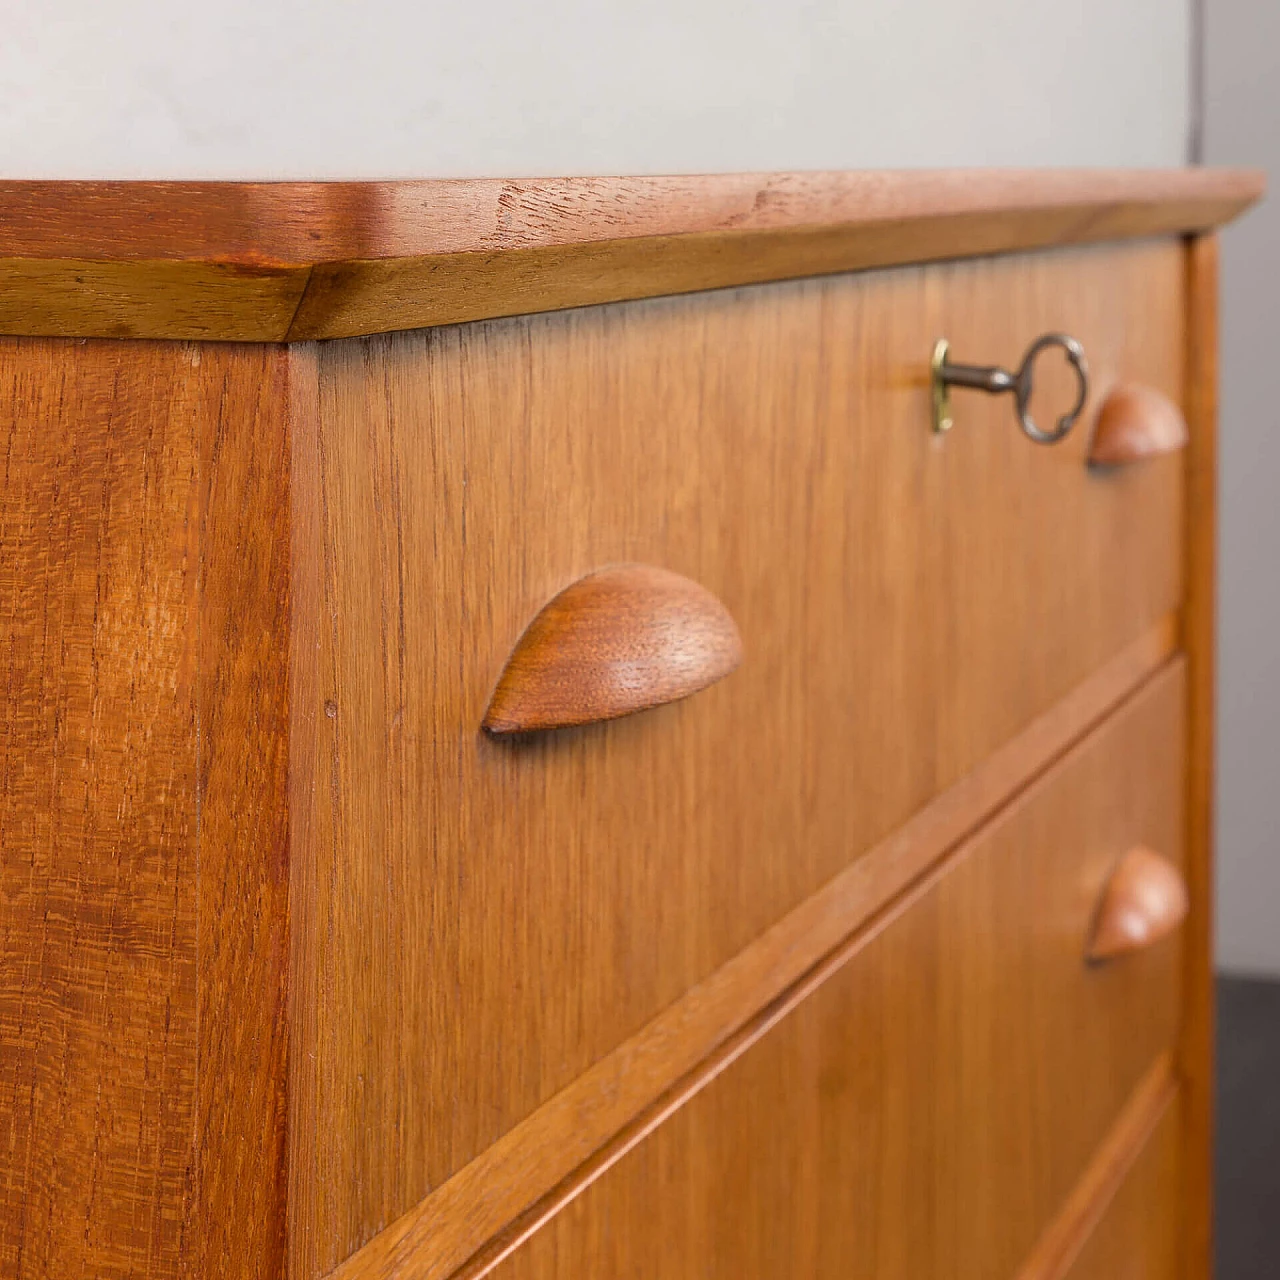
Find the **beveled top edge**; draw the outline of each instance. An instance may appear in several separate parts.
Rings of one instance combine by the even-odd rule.
[[[683,176],[265,183],[84,181],[0,181],[0,258],[112,261],[201,262],[270,270],[383,259],[412,258],[708,232],[766,231],[1063,208],[1176,205],[1187,209],[1187,228],[1200,230],[1230,219],[1262,195],[1265,179],[1257,170],[1196,168],[1167,170],[1058,170],[851,171]]]

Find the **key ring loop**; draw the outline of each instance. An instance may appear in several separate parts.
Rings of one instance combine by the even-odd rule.
[[[949,358],[949,343],[941,338],[935,347],[931,364],[933,395],[934,429],[938,432],[948,431],[953,424],[950,402],[950,387],[957,386],[984,391],[989,394],[1013,393],[1017,417],[1024,434],[1037,443],[1052,444],[1066,436],[1080,415],[1088,396],[1088,365],[1083,348],[1079,341],[1064,333],[1052,332],[1039,336],[1027,350],[1016,374],[999,367],[972,366],[952,363]],[[1046,430],[1038,425],[1030,412],[1035,360],[1040,353],[1052,347],[1063,350],[1077,377],[1077,395],[1073,407],[1060,417],[1053,428]]]
[[[1063,333],[1048,333],[1036,339],[1028,349],[1015,376],[1015,403],[1020,423],[1025,434],[1036,443],[1052,444],[1066,436],[1073,426],[1085,404],[1088,394],[1088,368],[1083,346],[1075,339]],[[1063,350],[1077,377],[1077,397],[1071,409],[1060,417],[1052,430],[1046,430],[1038,426],[1030,412],[1029,406],[1033,388],[1033,368],[1036,357],[1043,351],[1055,346]]]

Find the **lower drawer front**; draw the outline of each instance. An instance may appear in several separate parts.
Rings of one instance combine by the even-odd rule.
[[[1115,960],[1089,966],[1083,956],[1100,893],[1117,858],[1141,843],[1182,865],[1183,669],[1179,661],[1164,671],[962,849],[945,874],[799,1008],[498,1267],[502,1280],[585,1275],[760,1278],[786,1275],[865,1277],[881,1280],[1012,1275],[1077,1180],[1144,1072],[1175,1034],[1180,948],[1177,934]]]
[[[1063,1280],[1172,1280],[1179,1275],[1179,1138],[1178,1107],[1170,1106],[1143,1149],[1107,1209],[1067,1272]]]

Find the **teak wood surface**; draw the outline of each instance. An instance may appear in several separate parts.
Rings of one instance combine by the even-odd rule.
[[[651,565],[627,564],[598,569],[569,585],[544,606],[525,630],[504,667],[482,722],[487,732],[497,735],[576,727],[646,710],[685,698],[732,673],[742,660],[741,639],[731,616],[713,594],[688,578]]]
[[[1146,947],[1180,927],[1188,912],[1188,896],[1184,875],[1160,854],[1143,846],[1137,846],[1127,852],[1116,866],[1099,906],[1088,950],[1090,960],[1105,962]]]
[[[1183,375],[1183,256],[1174,242],[852,276],[319,346],[317,423],[294,479],[311,553],[297,561],[295,630],[318,688],[298,702],[317,718],[313,756],[292,759],[313,810],[294,873],[295,1095],[291,1205],[300,1276],[322,1276],[489,1146],[1179,605],[1182,472],[1174,457],[1100,477],[1085,465],[1085,432],[1052,449],[1027,442],[1005,403],[975,394],[956,401],[957,425],[945,440],[930,435],[927,362],[934,335],[951,334],[976,356],[1021,352],[1036,333],[1066,327],[1086,344],[1098,394],[1123,375],[1178,393]],[[663,565],[708,587],[736,619],[749,660],[731,677],[686,702],[613,723],[511,745],[478,734],[492,688],[527,621],[558,590],[597,566],[622,560]]]
[[[197,394],[171,395],[182,351],[160,346],[144,352],[103,344],[83,348],[69,361],[66,342],[23,343],[0,341],[0,455],[4,460],[0,529],[0,608],[5,644],[0,736],[0,1273],[16,1277],[174,1275],[181,1255],[196,1080],[198,911],[195,852],[197,666],[189,642],[196,621]]]
[[[262,341],[378,330],[923,260],[1205,230],[1257,197],[1256,174],[871,174],[404,184],[0,184],[0,331],[116,336],[0,339],[0,625],[6,641],[0,757],[0,1274],[20,1280],[88,1277],[342,1280],[556,1273],[616,1256],[619,1270],[825,1266],[851,1246],[844,1195],[858,1192],[878,1260],[923,1275],[944,1244],[980,1274],[1053,1258],[1079,1278],[1181,1256],[1187,1280],[1205,1280],[1210,1257],[1211,875],[1215,244],[1202,236],[922,266],[328,343]],[[660,564],[710,588],[739,622],[747,663],[696,698],[609,723],[501,742],[480,732],[489,696],[523,627],[560,588],[606,563]],[[1078,433],[1049,450],[1021,438],[1006,403],[957,391],[955,430],[929,434],[928,354],[941,335],[964,361],[1008,362],[1049,327],[1085,341],[1094,387]],[[1184,868],[1190,915],[1151,950],[1084,969],[1089,916],[1128,828]],[[1087,467],[1088,423],[1110,390],[1133,379],[1184,410],[1188,448],[1102,470]],[[1070,386],[1045,368],[1036,403],[1050,413]],[[250,342],[130,342],[140,335],[226,337]],[[906,1177],[932,1141],[938,1178]],[[920,1047],[948,1042],[955,1067]]]
[[[0,182],[0,334],[295,341],[419,327],[854,269],[1116,239],[1205,231],[1232,218],[1260,196],[1262,176],[1247,170],[874,172],[353,183]]]
[[[1137,1087],[1110,1131],[1094,1151],[1088,1165],[1018,1271],[1018,1280],[1064,1280],[1110,1208],[1155,1130],[1170,1119],[1169,1110],[1178,1095],[1178,1079],[1171,1053],[1161,1053]],[[1175,1230],[1169,1241],[1170,1252],[1179,1245],[1180,1234]]]
[[[410,1271],[426,1280],[450,1275],[470,1258],[491,1258],[512,1248],[593,1182],[805,1000],[945,872],[956,846],[1000,809],[1013,801],[1092,727],[1099,724],[1174,653],[1175,632],[1167,620],[1130,646],[827,884],[499,1140],[332,1273],[334,1280],[382,1280]]]
[[[1189,660],[1189,752],[1187,782],[1187,880],[1190,904],[1187,924],[1186,993],[1178,1060],[1185,1088],[1181,1219],[1185,1224],[1184,1256],[1189,1280],[1207,1280],[1212,1275],[1214,982],[1213,963],[1213,830],[1215,690],[1218,312],[1218,242],[1213,237],[1193,239],[1187,243],[1186,300],[1188,357],[1184,400],[1190,432],[1186,466],[1187,517],[1184,522],[1186,577],[1183,641]]]
[[[1182,858],[1183,664],[1164,671],[968,846],[939,881],[791,1015],[494,1270],[495,1280],[537,1280],[584,1275],[749,1280],[786,1275],[901,1280],[1014,1274],[1157,1058],[1172,1048],[1178,1023],[1180,942],[1171,938],[1114,966],[1090,967],[1083,957],[1092,913],[1115,858],[1137,841]]]
[[[1145,1162],[1153,1132],[1173,1128],[1176,1142],[1177,1075],[1170,1053],[1161,1055],[1142,1080],[1103,1142],[1096,1149],[1087,1167],[1035,1245],[1031,1254],[1017,1273],[1017,1280],[1064,1280],[1091,1241],[1104,1218],[1127,1218],[1123,1205],[1131,1196],[1123,1193],[1136,1163]],[[1176,1255],[1183,1238],[1169,1210],[1177,1208],[1177,1185],[1164,1185],[1165,1192],[1175,1192],[1151,1226],[1152,1244],[1157,1244],[1167,1256]],[[1116,1270],[1099,1275],[1098,1280],[1115,1280],[1119,1274],[1148,1274],[1141,1267],[1145,1250],[1138,1249],[1136,1266],[1126,1265],[1123,1258],[1111,1259]],[[1113,1204],[1119,1197],[1121,1204],[1113,1215]]]
[[[1098,412],[1089,452],[1090,465],[1102,467],[1129,465],[1157,455],[1181,449],[1188,443],[1189,433],[1182,410],[1172,400],[1151,388],[1135,383],[1121,383],[1110,391]]]
[[[1099,1222],[1082,1244],[1063,1280],[1114,1280],[1118,1277],[1139,1277],[1143,1280],[1181,1280],[1187,1273],[1188,1257],[1181,1251],[1185,1225],[1178,1216],[1179,1194],[1185,1167],[1181,1146],[1177,1105],[1165,1111],[1152,1135]],[[1044,1280],[1058,1280],[1057,1276],[1046,1276]]]
[[[287,639],[286,366],[281,349],[46,340],[1,342],[0,609],[6,640],[0,751],[0,1274],[19,1280],[53,1277],[271,1276],[284,1267],[288,820],[283,798],[288,742],[284,657]]]

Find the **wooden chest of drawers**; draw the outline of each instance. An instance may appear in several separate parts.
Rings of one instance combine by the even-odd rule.
[[[6,643],[0,803],[0,1275],[20,1277],[877,1277],[1207,1276],[1215,246],[1211,230],[1258,195],[1254,175],[1201,173],[882,175],[336,185],[0,184],[0,372],[4,393],[0,600]],[[934,341],[949,339],[950,365],[1012,363],[1042,333],[1071,334],[1088,359],[1080,422],[1052,445],[1030,440],[1005,396],[952,386],[949,431],[935,432]],[[1077,384],[1044,353],[1028,409],[1043,426],[1071,406]]]

